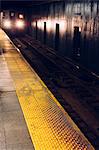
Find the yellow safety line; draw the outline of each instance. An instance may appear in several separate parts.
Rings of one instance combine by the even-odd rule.
[[[14,45],[10,44],[9,40],[3,31],[0,30],[0,32],[2,35],[3,46],[6,50],[6,52],[4,55],[7,64],[12,76],[18,98],[25,118],[32,141],[36,150],[95,150],[92,146],[81,132],[62,107],[53,95],[48,89],[44,83],[38,76],[33,69],[31,69],[22,56],[16,51]],[[6,44],[8,44],[9,48],[7,48]],[[9,50],[12,46],[13,50]]]

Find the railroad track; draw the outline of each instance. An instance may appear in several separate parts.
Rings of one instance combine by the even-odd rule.
[[[53,72],[54,77],[54,81],[62,87],[68,86],[68,90],[70,86],[71,92],[72,92],[77,95],[79,96],[77,97],[81,100],[82,104],[86,104],[85,105],[89,103],[91,106],[88,108],[96,114],[96,115],[98,119],[99,113],[99,84],[98,86],[99,80],[94,77],[92,79],[90,83],[88,82],[83,81],[78,78],[78,74],[77,76],[72,72],[76,72],[77,75],[77,71],[73,70],[76,68],[72,69],[71,68],[71,62],[70,64],[66,62],[65,63],[62,59],[55,55],[55,53],[48,53],[45,49],[45,53],[43,47],[38,47],[37,43],[36,42],[37,48],[36,46],[34,47],[34,42],[30,43],[29,39],[26,38],[25,41],[23,38],[22,40],[23,42],[27,41],[30,46],[31,46],[36,49],[41,56],[40,60],[41,59],[43,55],[44,59],[44,60],[41,60],[46,62],[47,60],[50,60],[54,65],[54,74]],[[55,68],[57,65],[57,69],[61,70],[62,73],[55,73]],[[79,71],[79,77],[81,77],[82,76],[82,72]],[[61,78],[61,82],[57,82],[59,81],[60,76]],[[91,74],[89,77],[90,80],[91,76]],[[83,73],[84,75],[85,73],[85,72]],[[87,77],[88,79],[88,74]],[[67,80],[68,77],[68,82]],[[43,51],[41,50],[43,49]],[[45,60],[46,59],[47,59],[46,61]],[[73,68],[73,64],[72,67]],[[67,75],[67,79],[66,77]],[[79,84],[79,88],[78,86]]]
[[[97,150],[99,149],[99,122],[94,127],[87,123],[79,114],[62,95],[59,91],[61,90],[59,89],[65,89],[71,94],[76,96],[80,104],[87,108],[92,115],[95,116],[96,120],[98,120],[99,112],[99,93],[98,95],[99,89],[98,91],[99,85],[99,79],[88,72],[86,74],[85,69],[83,72],[82,70],[78,65],[74,65],[68,58],[68,60],[64,60],[64,59],[58,56],[50,49],[41,45],[39,42],[37,45],[37,41],[32,41],[34,40],[30,37],[26,36],[23,38],[17,38],[13,40],[16,46],[20,45],[19,46],[21,52],[24,56],[29,62],[36,70],[44,81],[48,87],[53,93],[57,99],[64,108],[68,113],[80,129],[89,140],[94,146]],[[84,76],[85,74],[85,79],[83,80]]]

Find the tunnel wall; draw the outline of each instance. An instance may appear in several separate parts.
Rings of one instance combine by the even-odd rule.
[[[38,6],[34,8],[31,8],[31,12],[30,16],[31,20],[31,25],[30,32],[31,36],[52,48],[57,52],[63,56],[70,57],[68,58],[74,59],[84,66],[93,71],[99,73],[98,64],[99,66],[99,58],[98,60],[99,52],[99,41],[98,43],[99,37],[99,3],[97,2],[69,2],[68,3],[64,2],[56,2],[52,3]],[[56,24],[59,24],[59,35],[57,35],[56,30]],[[46,30],[44,30],[44,21],[46,24]],[[44,34],[46,34],[46,39],[44,39]]]

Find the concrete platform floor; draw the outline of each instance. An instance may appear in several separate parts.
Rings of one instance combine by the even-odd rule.
[[[28,132],[28,130],[24,119],[23,114],[20,107],[16,94],[12,79],[10,74],[6,63],[4,57],[3,59],[3,55],[0,55],[0,150],[34,150],[33,145],[31,141],[30,136]]]

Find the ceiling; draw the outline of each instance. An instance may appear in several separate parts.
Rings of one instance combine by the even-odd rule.
[[[31,5],[37,5],[45,1],[43,0],[27,0],[29,1],[23,0],[1,0],[1,9],[5,9],[14,8],[22,8],[27,7]]]
[[[36,7],[34,6],[39,5],[52,2],[65,1],[70,1],[68,0],[0,0],[0,5],[1,11],[4,10],[12,9],[15,10],[21,10],[19,9],[23,10],[31,6]]]
[[[16,8],[16,7],[20,8],[27,7],[33,5],[34,6],[35,5],[39,5],[43,3],[46,3],[51,2],[56,0],[1,0],[1,7],[2,9],[9,8]],[[55,1],[59,1],[61,0],[57,0]]]

